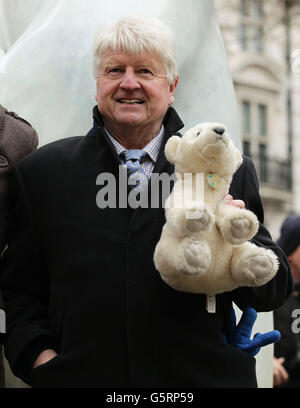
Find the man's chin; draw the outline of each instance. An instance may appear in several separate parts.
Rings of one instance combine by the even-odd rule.
[[[120,125],[131,127],[136,127],[143,126],[143,125],[145,122],[145,118],[144,118],[139,115],[129,114],[131,115],[120,115],[120,116],[115,118],[115,122],[119,124]]]

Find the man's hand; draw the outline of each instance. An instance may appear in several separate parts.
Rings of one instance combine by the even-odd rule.
[[[241,318],[237,326],[236,323],[236,316],[233,307],[231,307],[227,316],[226,317],[224,338],[227,343],[254,356],[260,351],[261,347],[271,344],[278,341],[281,336],[278,330],[271,331],[263,334],[257,333],[251,341],[251,335],[253,327],[257,317],[257,313],[251,306],[245,309]]]
[[[39,366],[46,363],[51,360],[55,357],[57,356],[57,354],[54,350],[50,349],[46,349],[48,350],[44,350],[37,358],[34,363],[33,368],[37,368]]]
[[[245,205],[244,201],[240,200],[234,200],[232,196],[229,194],[227,194],[227,195],[223,197],[223,203],[226,204],[232,205],[241,209],[245,209]]]
[[[289,378],[289,374],[288,373],[283,366],[283,364],[285,360],[284,358],[275,358],[274,356],[273,361],[273,383],[274,387],[280,386],[281,385],[287,382]]]

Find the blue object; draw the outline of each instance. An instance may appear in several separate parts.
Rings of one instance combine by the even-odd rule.
[[[130,175],[136,172],[142,172],[140,162],[147,157],[147,152],[143,150],[133,149],[130,150],[125,150],[125,151],[121,153],[125,160],[125,163],[127,167],[129,175]]]
[[[257,313],[252,307],[248,307],[244,310],[240,320],[236,326],[236,316],[233,307],[231,307],[227,316],[226,317],[224,339],[227,343],[241,350],[246,352],[254,357],[260,351],[261,347],[277,342],[281,337],[280,332],[276,330],[265,333],[264,334],[256,333],[252,340],[251,338],[252,330],[257,317]]]

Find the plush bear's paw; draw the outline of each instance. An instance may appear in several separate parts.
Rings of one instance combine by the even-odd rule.
[[[240,239],[245,237],[248,236],[248,235],[251,230],[251,223],[249,219],[237,218],[235,219],[233,219],[231,223],[231,231],[232,237],[234,237],[236,239]]]
[[[255,253],[249,254],[243,257],[243,255],[240,260],[236,265],[233,272],[235,278],[241,286],[261,286],[271,280],[275,275],[278,269],[278,261],[276,256],[271,250],[267,250],[263,248],[256,248]]]
[[[232,211],[232,215],[225,216],[225,218],[220,221],[220,229],[225,240],[234,245],[239,245],[251,239],[256,233],[258,229],[258,221],[256,216],[252,212],[245,210],[233,208]]]
[[[181,272],[192,275],[200,275],[204,273],[208,268],[211,262],[211,253],[209,248],[207,244],[202,242],[190,241],[183,245],[181,252],[177,258],[176,267]]]
[[[188,231],[193,232],[207,232],[214,221],[214,217],[212,213],[208,207],[203,203],[193,203],[188,206],[185,216],[186,218],[186,226]]]
[[[184,207],[178,208],[173,208],[169,209],[166,213],[167,218],[167,222],[169,226],[172,230],[175,235],[179,238],[183,238],[188,235],[189,236],[193,233],[203,234],[207,232],[215,221],[215,217],[205,203],[201,202],[188,202]]]

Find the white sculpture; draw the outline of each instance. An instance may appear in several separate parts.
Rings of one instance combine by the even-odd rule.
[[[150,2],[139,2],[135,0],[105,2],[97,0],[27,0],[0,0],[0,63],[0,72],[7,72],[0,76],[0,102],[30,120],[39,133],[40,145],[65,137],[84,134],[91,126],[91,109],[94,104],[95,85],[92,73],[92,49],[94,36],[103,25],[130,14],[159,17],[170,23],[175,35],[180,81],[174,106],[183,118],[188,128],[200,121],[217,121],[226,124],[235,142],[239,145],[239,137],[237,127],[234,94],[223,46],[211,0],[186,0],[154,0]],[[226,98],[227,103],[216,106],[217,102]],[[204,101],[199,112],[199,99]]]

